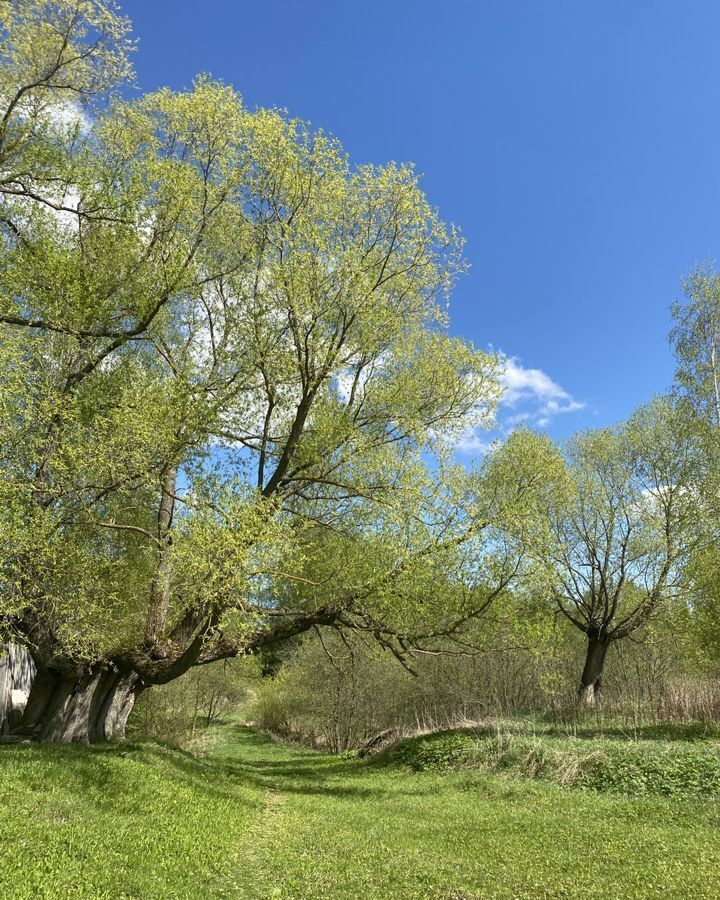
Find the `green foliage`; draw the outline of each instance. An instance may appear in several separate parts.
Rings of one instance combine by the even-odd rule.
[[[387,751],[379,758],[382,763],[407,767],[415,771],[440,771],[465,769],[504,772],[525,777],[546,779],[560,785],[602,792],[614,792],[630,796],[654,795],[673,798],[720,797],[720,746],[714,742],[686,743],[682,741],[666,742],[655,740],[632,741],[616,738],[602,740],[560,738],[545,735],[535,736],[505,730],[499,724],[495,730],[490,729],[440,732],[406,740]]]
[[[704,459],[703,469],[693,488],[693,494],[696,498],[695,543],[685,572],[687,589],[693,613],[688,625],[688,632],[694,644],[698,666],[717,669],[720,656],[718,641],[720,617],[718,593],[720,583],[717,549],[720,517],[719,498],[720,446],[720,277],[710,264],[692,271],[683,284],[684,299],[672,305],[674,326],[670,334],[670,341],[675,352],[676,366],[675,388],[689,414],[689,422],[702,448]]]
[[[670,334],[670,341],[676,356],[676,385],[687,398],[696,412],[716,425],[720,425],[720,275],[710,266],[703,266],[691,272],[683,283],[684,300],[675,302],[672,306],[674,326]]]
[[[613,726],[634,737],[645,728],[696,727],[701,730],[711,729],[720,716],[720,684],[700,649],[703,644],[690,625],[695,615],[682,604],[672,605],[645,626],[642,642],[616,642],[605,663],[607,679],[601,709],[585,711],[577,706],[577,677],[585,651],[584,637],[548,616],[545,598],[517,593],[500,598],[482,620],[463,630],[462,643],[438,643],[441,653],[417,653],[407,658],[416,675],[407,673],[389,651],[349,636],[345,641],[331,631],[308,635],[277,655],[273,662],[273,677],[261,679],[248,715],[264,730],[313,746],[339,751],[358,746],[386,730],[440,729],[523,715],[543,726],[563,726],[571,735],[588,728],[608,730]]]
[[[339,753],[357,748],[364,740],[381,730],[394,724],[402,717],[406,704],[410,677],[390,654],[373,647],[364,646],[351,636],[344,640],[331,633],[324,636],[321,642],[318,637],[307,639],[285,654],[285,665],[275,677],[263,679],[254,685],[254,695],[247,712],[259,727],[276,735]]]
[[[21,641],[32,631],[36,654],[68,665],[124,655],[138,666],[152,656],[142,675],[149,682],[190,648],[192,634],[204,628],[203,661],[259,645],[276,631],[268,612],[288,601],[287,619],[301,621],[329,605],[356,628],[370,615],[398,630],[457,614],[461,590],[448,590],[428,604],[426,589],[441,565],[460,563],[454,548],[477,530],[475,518],[459,508],[458,473],[427,464],[426,452],[445,459],[452,437],[475,422],[489,422],[499,395],[499,359],[447,334],[447,301],[454,281],[464,270],[461,237],[430,206],[411,165],[353,166],[337,139],[275,109],[249,111],[233,88],[203,75],[184,93],[163,89],[129,101],[112,96],[112,88],[129,76],[127,25],[109,2],[26,2],[3,5],[4,43],[0,63],[0,163],[14,171],[0,186],[0,568],[3,628]],[[321,583],[310,571],[329,546],[316,535],[339,531],[338,543],[362,546],[335,579],[335,591],[292,592],[292,585]],[[93,114],[69,127],[62,115],[68,97],[93,98]],[[359,559],[370,548],[372,565]]]
[[[235,718],[253,695],[260,678],[260,665],[254,657],[235,660],[218,662],[191,669],[181,677],[165,685],[153,687],[141,694],[134,707],[128,726],[128,733],[134,737],[147,737],[190,750],[207,741],[212,743],[215,738],[214,729],[228,718]]]
[[[685,409],[668,397],[656,397],[620,425],[578,434],[569,442],[564,459],[557,453],[549,484],[535,510],[534,540],[529,543],[529,552],[538,563],[533,579],[535,593],[547,596],[549,606],[588,638],[588,654],[582,682],[582,696],[590,701],[601,683],[606,648],[636,633],[669,607],[685,606],[685,567],[696,540],[698,515],[701,506],[698,487],[707,469],[703,443]]]
[[[720,749],[717,745],[709,749],[700,744],[681,746],[671,745],[648,747],[642,743],[633,744],[619,743],[605,746],[588,765],[582,767],[576,782],[578,786],[598,791],[613,791],[631,796],[656,795],[676,798],[693,797],[720,797]]]

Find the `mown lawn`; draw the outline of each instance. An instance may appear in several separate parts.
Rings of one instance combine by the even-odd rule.
[[[714,799],[637,798],[565,788],[526,779],[472,772],[416,772],[390,765],[368,765],[277,745],[243,726],[226,727],[217,746],[202,760],[148,742],[108,748],[12,746],[0,748],[0,897],[25,898],[308,898],[535,898],[720,898],[720,804]]]

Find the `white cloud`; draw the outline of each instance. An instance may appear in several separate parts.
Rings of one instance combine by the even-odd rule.
[[[514,408],[522,404],[529,403],[536,407],[535,415],[527,412],[523,413],[525,421],[531,420],[539,425],[543,421],[549,424],[550,417],[558,414],[578,411],[584,408],[585,404],[576,400],[542,370],[533,368],[525,368],[517,357],[505,357],[505,371],[500,378],[505,390],[500,402],[505,406]]]
[[[503,389],[498,408],[495,428],[491,433],[475,427],[467,429],[455,444],[455,451],[461,455],[474,456],[486,454],[496,441],[506,438],[516,427],[522,425],[543,429],[549,428],[556,416],[581,411],[587,406],[584,402],[579,401],[541,369],[524,367],[518,357],[504,356],[505,368],[500,378]]]
[[[43,111],[44,116],[51,125],[63,131],[74,132],[78,127],[81,134],[86,134],[92,129],[92,121],[86,111],[76,104],[69,101],[61,101],[46,105]]]

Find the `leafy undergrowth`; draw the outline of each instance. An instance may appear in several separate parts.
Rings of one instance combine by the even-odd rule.
[[[204,898],[396,900],[491,898],[639,898],[715,898],[720,877],[719,804],[713,800],[568,791],[542,780],[514,779],[470,769],[448,772],[446,761],[419,772],[395,765],[371,765],[277,744],[245,727],[229,726],[217,731],[217,739],[202,759],[147,742],[107,748],[9,746],[0,748],[0,896],[19,900]]]
[[[378,758],[378,762],[397,765],[416,771],[474,770],[484,772],[499,772],[549,780],[559,785],[637,796],[654,795],[673,798],[720,797],[720,744],[714,741],[644,740],[632,741],[615,737],[600,739],[559,737],[551,735],[537,736],[481,728],[458,731],[444,731],[406,740],[388,749]]]

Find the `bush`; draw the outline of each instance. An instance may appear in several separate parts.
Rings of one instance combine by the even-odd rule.
[[[655,795],[675,798],[720,796],[720,748],[707,749],[701,745],[663,746],[648,748],[643,742],[620,745],[610,744],[607,749],[593,757],[579,772],[576,784],[581,787],[604,792],[608,791],[636,796]]]
[[[252,709],[253,722],[261,729],[286,738],[335,753],[356,749],[369,738],[401,720],[407,707],[404,697],[410,677],[396,662],[380,652],[361,648],[351,636],[346,642],[331,633],[322,642],[311,638],[299,643],[290,658],[275,676],[262,680],[257,689]]]
[[[636,736],[649,725],[720,722],[720,681],[707,674],[683,674],[685,650],[678,648],[669,623],[653,623],[645,628],[645,643],[628,645],[617,641],[608,657],[603,704],[591,710],[577,706],[577,682],[582,668],[584,648],[582,637],[557,625],[525,635],[523,648],[507,623],[515,620],[509,615],[498,623],[481,622],[467,638],[470,645],[485,646],[485,652],[462,654],[449,645],[450,654],[417,654],[411,661],[417,677],[410,676],[391,654],[351,633],[343,639],[332,631],[324,631],[322,641],[314,632],[303,637],[276,659],[275,677],[263,680],[253,715],[259,728],[333,753],[358,748],[378,733],[391,729],[413,732],[446,730],[525,715],[575,734],[590,728],[602,734],[612,726]]]

